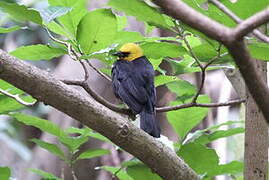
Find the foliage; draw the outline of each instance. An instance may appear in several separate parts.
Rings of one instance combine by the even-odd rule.
[[[10,176],[11,176],[11,172],[9,168],[7,167],[0,167],[0,179],[3,180],[9,180]]]
[[[29,22],[34,23],[62,38],[64,43],[69,43],[77,53],[83,55],[79,58],[88,60],[95,58],[103,62],[105,66],[104,72],[110,71],[113,60],[110,54],[122,44],[128,42],[135,42],[139,43],[156,70],[162,73],[155,77],[155,86],[166,86],[171,92],[175,93],[176,99],[169,105],[177,105],[191,102],[197,92],[197,88],[189,82],[180,79],[177,75],[197,72],[201,71],[183,39],[183,35],[201,63],[207,63],[219,54],[224,54],[215,61],[207,70],[219,69],[225,66],[233,66],[232,59],[225,48],[220,48],[218,43],[193,29],[163,14],[154,6],[147,1],[135,0],[124,1],[120,0],[109,0],[108,5],[111,9],[103,8],[91,11],[86,10],[86,0],[48,0],[49,6],[38,11],[32,8],[14,3],[0,2],[0,9],[11,17],[19,25],[0,27],[0,33],[10,33],[24,28]],[[242,172],[243,162],[233,161],[227,164],[219,164],[219,158],[214,149],[206,147],[210,142],[245,132],[242,126],[220,130],[221,126],[230,126],[242,123],[233,121],[192,132],[193,128],[197,125],[207,116],[208,108],[193,107],[174,111],[167,112],[168,121],[179,137],[179,142],[173,142],[178,155],[192,168],[206,179],[222,174],[236,174]],[[85,127],[80,129],[72,127],[64,130],[50,121],[22,113],[17,111],[26,108],[13,99],[0,94],[0,114],[7,115],[26,125],[33,126],[56,137],[59,142],[56,144],[35,139],[30,140],[37,145],[58,157],[71,167],[79,160],[93,158],[109,154],[109,150],[101,149],[90,149],[80,153],[80,147],[91,138],[95,138],[105,142],[111,143],[107,138]],[[57,42],[48,45],[40,44],[21,46],[11,52],[12,55],[24,60],[49,60],[70,53],[68,49]],[[121,179],[127,180],[146,179],[161,179],[137,159],[122,163],[121,167],[102,166],[98,168],[109,172]],[[149,29],[160,28],[176,33],[177,37],[148,37],[136,32],[126,31],[125,29],[128,24],[127,16],[133,16],[144,23]],[[231,27],[236,24],[210,3],[207,10],[202,5],[206,0],[183,0],[190,6],[213,19]],[[247,18],[267,5],[266,0],[256,3],[250,8],[250,2],[244,1],[232,3],[228,0],[221,1],[242,18]],[[248,40],[248,47],[253,57],[265,61],[269,60],[268,52],[269,48],[268,44],[258,42],[253,38]],[[14,94],[19,94],[24,101],[31,102],[35,100],[22,91],[3,81],[0,81],[0,88]],[[47,179],[60,179],[49,173],[35,169],[29,170]],[[0,179],[8,179],[11,171],[6,167],[0,167]],[[171,65],[173,72],[168,75],[159,65],[165,61]],[[210,98],[205,95],[199,95],[197,102],[202,103],[210,103]]]

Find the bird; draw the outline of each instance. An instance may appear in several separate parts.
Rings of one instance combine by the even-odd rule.
[[[113,55],[118,57],[113,65],[112,70],[112,83],[113,89],[115,96],[125,103],[131,110],[135,114],[140,114],[140,128],[155,138],[159,138],[161,132],[159,123],[156,118],[156,90],[154,84],[154,76],[155,72],[152,65],[148,59],[143,55],[143,51],[141,47],[137,44],[133,43],[127,43],[122,45],[118,52],[114,53]]]

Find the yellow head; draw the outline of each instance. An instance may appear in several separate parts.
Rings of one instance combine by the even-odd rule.
[[[119,57],[120,60],[124,60],[131,61],[143,56],[143,50],[136,44],[132,43],[129,43],[125,44],[120,48],[119,53],[118,51],[115,55]]]

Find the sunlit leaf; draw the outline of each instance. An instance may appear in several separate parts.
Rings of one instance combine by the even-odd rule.
[[[135,180],[149,179],[152,180],[161,180],[162,178],[158,175],[152,172],[152,170],[145,165],[143,164],[137,164],[139,165],[128,166],[126,172],[127,170],[127,174]]]
[[[166,84],[170,82],[172,82],[177,80],[179,79],[175,76],[171,76],[159,75],[157,76],[155,76],[155,81],[154,83],[156,87],[162,85]]]
[[[124,169],[122,169],[119,167],[103,166],[102,167],[98,167],[97,169],[101,169],[111,173],[111,174],[116,176],[117,177],[121,180],[134,180],[134,179],[130,177]]]
[[[139,0],[130,0],[126,1],[118,0],[110,0],[108,4],[110,6],[116,9],[117,10],[122,11],[126,13],[126,15],[135,16],[138,20],[145,21],[150,24],[153,25],[164,28],[168,29],[170,28],[170,24],[172,24],[170,18],[161,14],[158,10],[150,6],[143,1]]]
[[[52,6],[60,6],[72,8],[72,10],[66,14],[56,19],[59,21],[59,22],[62,28],[62,29],[54,27],[54,30],[59,30],[53,32],[58,33],[60,34],[64,32],[65,33],[61,35],[66,35],[71,39],[75,39],[77,32],[78,25],[83,16],[85,16],[87,12],[87,0],[49,0],[49,4]]]
[[[59,157],[60,159],[65,160],[65,156],[63,151],[55,144],[50,143],[37,139],[31,139],[31,141],[35,143],[44,149],[45,149],[51,153]]]
[[[6,28],[0,27],[0,34],[3,33],[8,33],[19,30],[22,28],[19,26],[14,26],[12,27]]]
[[[11,175],[11,171],[9,167],[0,167],[0,179],[3,180],[9,180],[9,179]]]
[[[21,21],[30,21],[41,25],[42,23],[42,19],[40,15],[36,10],[29,8],[25,7],[27,6],[16,4],[18,3],[7,3],[2,1],[1,3],[0,1],[0,9],[9,14],[14,20]]]
[[[120,32],[116,32],[118,33],[116,34],[114,43],[122,44],[125,43],[136,42],[141,41],[145,38],[138,32],[122,31],[118,31]]]
[[[110,153],[110,151],[105,149],[91,149],[87,150],[83,152],[78,156],[76,160],[84,159],[88,159],[97,157],[105,155]]]
[[[146,57],[156,59],[167,57],[176,58],[182,56],[187,53],[186,49],[179,45],[165,42],[147,42],[142,44],[141,43],[141,48],[142,48]]]
[[[29,168],[28,170],[36,174],[37,174],[42,177],[49,180],[63,180],[50,173],[43,171],[39,169],[37,169]]]
[[[66,54],[66,52],[65,50],[60,48],[55,48],[47,45],[37,44],[39,45],[22,46],[11,52],[9,53],[12,55],[18,58],[25,60],[49,60],[53,58],[61,56],[65,54]]]
[[[23,123],[27,125],[33,126],[37,128],[38,128],[44,132],[46,132],[55,136],[60,137],[65,137],[66,135],[64,131],[60,129],[60,127],[50,121],[46,120],[33,116],[20,113],[12,113],[14,114],[10,114],[10,116],[14,117],[14,118]]]
[[[201,174],[206,174],[210,173],[218,166],[219,160],[218,156],[214,149],[209,148],[203,145],[196,143],[187,143],[189,144],[182,145],[178,152],[177,153],[196,173]]]
[[[78,28],[77,39],[84,53],[89,54],[91,53],[105,48],[112,43],[116,35],[117,31],[117,20],[114,14],[108,9],[99,9],[94,11],[90,12],[85,16],[83,18],[80,23]]]
[[[174,111],[171,111],[167,113],[168,120],[169,122],[172,126],[181,139],[183,139],[187,134],[190,130],[200,123],[207,114],[208,112],[208,108],[194,107],[190,107],[192,108],[187,108]],[[210,101],[208,97],[206,96],[201,96],[198,98],[198,102],[203,103],[207,103]],[[172,105],[177,105],[181,103],[179,101],[175,101],[169,104]]]

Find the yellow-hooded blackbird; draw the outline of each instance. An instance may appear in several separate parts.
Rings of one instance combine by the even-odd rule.
[[[127,43],[120,48],[119,52],[113,54],[119,57],[115,63],[112,69],[112,77],[113,89],[116,96],[129,106],[130,109],[136,114],[140,114],[140,128],[149,134],[154,137],[160,137],[160,129],[159,124],[156,119],[156,113],[155,109],[156,101],[156,91],[154,85],[154,70],[152,65],[144,55],[142,50],[137,44],[131,43]]]

